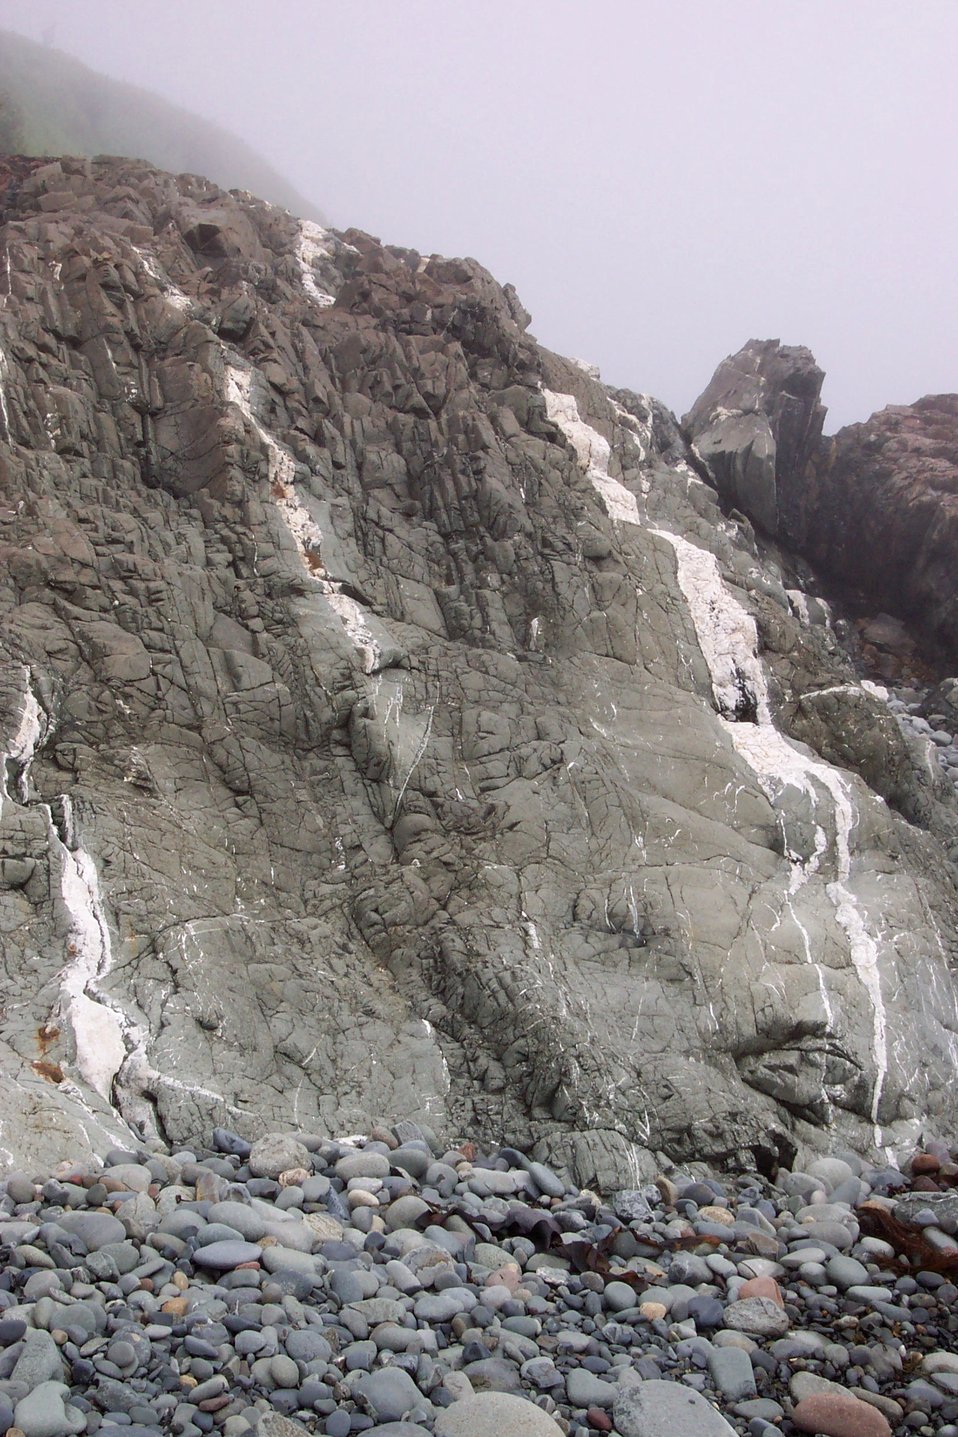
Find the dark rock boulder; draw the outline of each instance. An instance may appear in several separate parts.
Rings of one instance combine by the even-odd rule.
[[[777,341],[753,341],[723,362],[683,423],[694,451],[725,504],[740,511],[765,533],[805,557],[833,586],[862,594],[877,609],[904,621],[929,654],[954,661],[958,652],[958,395],[928,396],[909,406],[889,406],[866,421],[822,439],[823,408],[819,401],[823,374],[806,348],[781,346]],[[902,645],[914,644],[905,634],[886,646],[895,657],[887,665],[889,678],[902,672]]]
[[[927,396],[908,406],[888,406],[864,423],[848,426],[826,441],[795,488],[796,527],[788,537],[823,570],[864,593],[919,632],[933,649],[954,660],[958,651],[958,394]]]
[[[818,452],[826,410],[819,400],[824,376],[807,348],[781,345],[778,340],[751,341],[735,354],[725,359],[683,422],[695,452],[709,472],[723,501],[740,510],[771,536],[791,537],[796,486],[800,485],[810,459]]]

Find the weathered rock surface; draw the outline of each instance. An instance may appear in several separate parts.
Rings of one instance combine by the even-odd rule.
[[[958,394],[927,396],[908,406],[889,406],[863,423],[844,428],[822,446],[806,477],[800,509],[805,526],[790,537],[818,566],[880,600],[882,607],[903,618],[951,660],[958,658],[958,421]]]
[[[786,596],[787,570],[723,515],[672,419],[654,400],[616,390],[536,346],[517,298],[472,261],[423,258],[352,231],[340,236],[204,182],[114,160],[9,165],[0,249],[0,731],[4,760],[0,860],[5,1005],[0,1013],[0,1067],[7,1076],[0,1143],[18,1167],[135,1137],[181,1144],[219,1123],[251,1139],[279,1131],[366,1131],[377,1119],[412,1116],[441,1132],[485,1132],[609,1189],[633,1189],[668,1156],[766,1165],[804,1145],[905,1141],[918,1122],[948,1126],[958,1059],[955,878],[941,844],[957,835],[954,799],[843,660],[825,625],[799,623]]]
[[[754,340],[723,361],[684,421],[689,438],[724,502],[737,507],[768,534],[800,553],[835,583],[863,592],[882,609],[907,621],[931,649],[954,661],[958,652],[958,394],[927,396],[908,406],[891,406],[823,440],[822,427],[825,411],[820,401],[823,374],[807,349]]]
[[[789,480],[803,473],[819,447],[826,410],[819,400],[824,376],[808,348],[781,345],[778,341],[751,341],[737,353],[724,360],[684,421],[698,457],[709,470],[723,499],[743,511],[769,534],[780,535],[789,530],[788,512],[793,496]]]

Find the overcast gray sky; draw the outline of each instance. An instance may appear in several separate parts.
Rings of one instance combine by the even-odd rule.
[[[807,344],[825,369],[830,428],[865,417],[876,408],[958,388],[958,297],[956,172],[958,9],[954,0],[413,0],[0,0],[0,23],[36,38],[55,19],[57,45],[110,75],[147,86],[232,130],[257,147],[342,228],[352,224],[425,252],[475,255],[501,280],[515,283],[543,344],[599,364],[607,382],[653,392],[681,414],[705,385],[718,361],[753,336]]]

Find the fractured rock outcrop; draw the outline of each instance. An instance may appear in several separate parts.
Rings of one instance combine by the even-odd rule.
[[[184,1142],[218,1122],[252,1138],[287,1125],[336,1133],[411,1114],[445,1132],[478,1131],[572,1166],[580,1181],[623,1187],[670,1156],[769,1166],[801,1145],[893,1143],[947,1122],[958,1061],[955,876],[940,845],[957,834],[954,800],[846,665],[825,624],[799,622],[777,561],[762,558],[746,526],[728,523],[671,416],[645,396],[614,390],[535,344],[519,302],[473,261],[421,257],[358,233],[319,230],[252,198],[127,161],[65,161],[11,168],[0,239],[0,705],[3,765],[0,886],[6,1002],[0,1020],[0,1059],[17,1099],[1,1120],[0,1144],[22,1164],[100,1139]]]
[[[722,363],[684,421],[696,454],[707,468],[723,500],[743,512],[769,534],[792,539],[795,490],[819,446],[826,410],[819,400],[824,375],[807,348],[753,340]]]
[[[927,396],[908,406],[888,406],[861,424],[847,426],[827,441],[808,471],[804,504],[804,533],[795,533],[794,540],[824,571],[843,575],[845,582],[880,600],[882,606],[909,622],[936,651],[956,663],[958,657],[958,394]]]
[[[807,348],[782,346],[776,341],[752,341],[722,362],[684,422],[695,452],[726,505],[737,507],[766,533],[805,557],[836,586],[859,591],[880,608],[906,621],[932,655],[953,663],[958,656],[958,395],[928,395],[909,406],[892,406],[822,439],[824,409],[819,400],[823,376]]]

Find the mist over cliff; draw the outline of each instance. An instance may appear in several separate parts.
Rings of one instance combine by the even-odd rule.
[[[170,103],[159,95],[95,71],[73,56],[6,30],[0,32],[0,155],[20,154],[38,156],[117,154],[138,156],[168,171],[203,174],[226,188],[243,188],[312,220],[323,220],[319,208],[250,146],[220,126]]]

